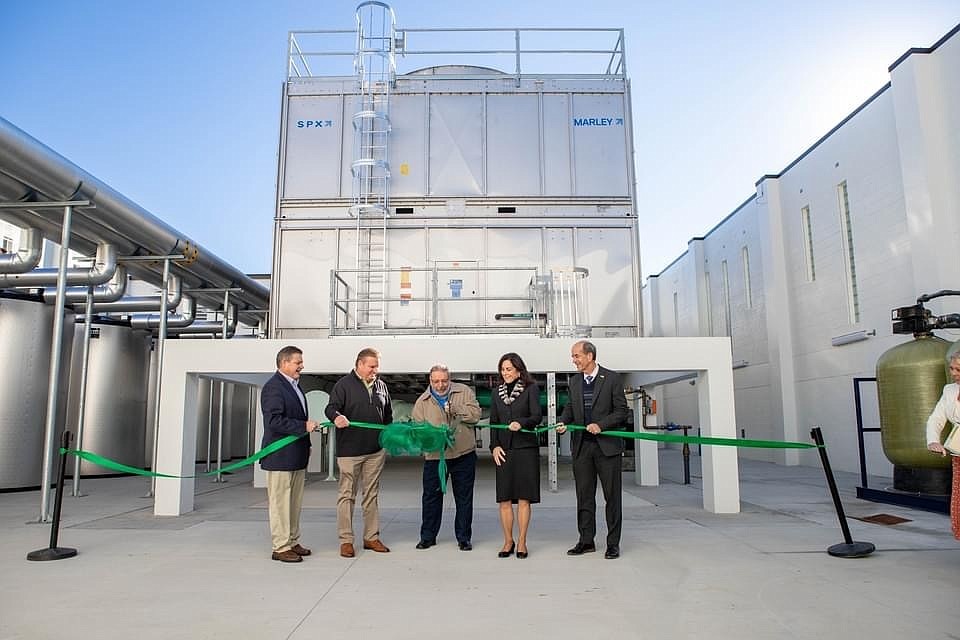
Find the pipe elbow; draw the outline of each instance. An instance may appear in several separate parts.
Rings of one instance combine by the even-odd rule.
[[[24,273],[33,269],[38,265],[41,257],[43,236],[39,229],[29,228],[22,231],[21,236],[21,247],[16,253],[0,255],[0,273]]]

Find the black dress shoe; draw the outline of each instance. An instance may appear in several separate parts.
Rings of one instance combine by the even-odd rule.
[[[596,548],[594,543],[586,543],[578,542],[575,546],[567,551],[567,555],[577,556],[586,553],[595,552]]]
[[[528,551],[518,551],[520,550],[516,551],[516,558],[519,559],[526,559],[529,555]]]
[[[614,559],[619,558],[620,552],[619,547],[615,545],[612,545],[607,547],[604,557],[606,559]]]
[[[471,542],[467,541],[463,542],[459,542],[458,546],[460,551],[472,551],[473,548]]]
[[[431,547],[437,545],[435,540],[432,541],[422,540],[417,543],[415,549],[427,549]]]
[[[510,548],[506,551],[498,551],[498,558],[506,558],[510,557],[513,553],[515,548],[515,543],[511,543]]]

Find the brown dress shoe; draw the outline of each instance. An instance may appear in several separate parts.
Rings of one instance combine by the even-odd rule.
[[[363,548],[369,550],[380,553],[386,553],[390,551],[390,549],[384,545],[380,539],[375,539],[373,540],[364,540],[363,544]]]
[[[355,557],[355,552],[354,547],[352,543],[344,543],[340,545],[340,555],[345,558],[351,558]]]
[[[284,551],[272,553],[272,559],[278,561],[290,563],[302,562],[302,557],[293,550],[289,549]]]
[[[308,556],[312,554],[311,550],[302,546],[298,543],[290,549],[299,556]]]

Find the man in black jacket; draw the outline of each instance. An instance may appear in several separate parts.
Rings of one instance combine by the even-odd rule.
[[[299,439],[261,459],[261,466],[266,473],[273,560],[285,562],[301,562],[303,557],[311,554],[310,550],[300,545],[300,517],[306,469],[310,452],[310,439],[305,435],[319,428],[319,423],[308,419],[306,399],[298,384],[303,365],[302,350],[293,346],[286,346],[278,352],[276,360],[278,370],[262,388],[261,399],[264,427],[262,448],[289,435],[302,435]]]
[[[380,480],[385,461],[386,453],[379,443],[380,430],[350,426],[351,421],[378,424],[389,424],[393,419],[391,400],[386,385],[378,376],[381,354],[374,348],[365,348],[358,353],[354,369],[335,384],[325,411],[326,417],[336,425],[336,449],[337,463],[340,474],[337,507],[338,534],[340,542],[340,556],[348,558],[355,557],[353,524],[352,517],[358,489],[363,491],[362,507],[364,527],[363,548],[382,553],[390,552],[380,538],[378,495]]]
[[[622,438],[599,435],[602,431],[618,430],[625,421],[629,411],[620,374],[596,364],[596,346],[585,340],[573,344],[571,356],[578,373],[569,378],[569,400],[563,411],[556,430],[559,435],[566,431],[565,423],[585,425],[587,430],[571,432],[571,449],[576,490],[579,539],[575,546],[567,551],[568,555],[579,555],[596,550],[594,539],[596,531],[596,485],[599,478],[606,505],[607,541],[605,559],[618,559],[622,522],[622,490],[621,457],[625,446]]]

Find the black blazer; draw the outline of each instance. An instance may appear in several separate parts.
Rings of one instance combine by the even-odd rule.
[[[490,424],[508,424],[516,420],[524,429],[531,429],[539,426],[542,418],[539,387],[534,383],[530,383],[517,397],[510,405],[505,404],[497,392],[497,387],[491,391],[490,418]],[[538,435],[533,433],[515,432],[504,429],[491,429],[490,450],[500,445],[504,450],[539,447],[539,440]]]
[[[260,402],[263,415],[264,429],[262,448],[286,436],[306,433],[306,424],[307,416],[295,390],[282,374],[276,372],[262,388]],[[310,451],[310,438],[305,436],[283,448],[262,458],[260,462],[262,469],[272,471],[293,471],[307,468]]]
[[[393,422],[392,402],[386,385],[381,378],[377,377],[372,388],[372,393],[367,391],[364,381],[360,379],[354,370],[344,376],[336,383],[331,391],[325,414],[329,421],[333,422],[339,413],[351,421],[385,425]],[[349,427],[335,430],[336,457],[352,457],[372,454],[381,450],[379,439],[381,431],[362,427]]]
[[[621,377],[618,373],[600,366],[593,384],[594,392],[592,414],[592,421],[600,426],[602,431],[619,430],[628,417],[629,411],[625,396]],[[564,423],[584,425],[583,394],[583,374],[577,373],[569,377],[569,400],[562,413],[560,421]],[[598,436],[597,441],[604,455],[610,456],[622,453],[625,447],[623,438],[604,436]],[[584,431],[571,431],[571,452],[574,457],[578,456]]]

